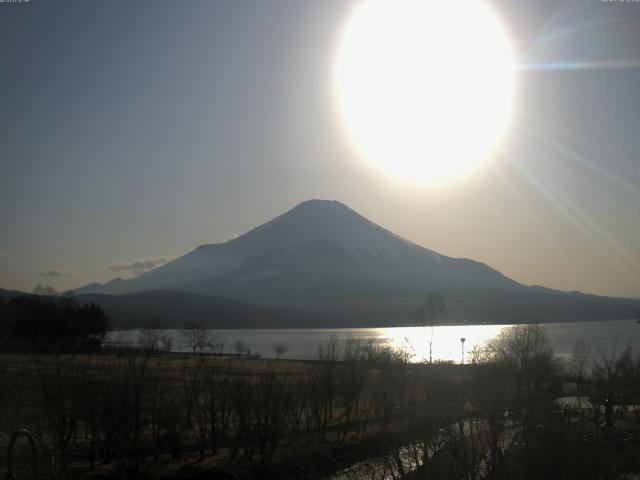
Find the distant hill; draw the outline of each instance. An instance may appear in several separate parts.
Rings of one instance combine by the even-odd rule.
[[[210,328],[323,328],[356,327],[411,326],[415,321],[413,300],[381,302],[374,306],[364,304],[350,308],[322,309],[310,309],[264,306],[237,301],[232,299],[167,290],[155,290],[123,295],[99,294],[82,294],[75,297],[79,303],[96,303],[102,307],[114,328],[136,328],[150,326],[158,328],[180,328],[188,323],[196,322]],[[530,290],[520,294],[495,294],[459,295],[446,297],[447,309],[441,323],[514,323],[579,321],[636,318],[639,301],[570,293],[550,295],[540,291]],[[24,292],[0,289],[0,299],[6,301],[15,296],[30,295]]]
[[[182,311],[204,319],[206,310],[235,312],[225,324],[241,326],[260,325],[328,326],[337,324],[352,325],[407,325],[413,322],[412,312],[428,292],[439,291],[446,297],[448,322],[490,322],[586,320],[635,317],[639,301],[557,291],[538,286],[524,286],[482,263],[473,260],[448,257],[410,242],[373,223],[337,201],[310,200],[237,238],[221,244],[202,245],[191,252],[164,265],[132,279],[116,279],[104,284],[90,284],[76,291],[80,298],[93,298],[108,311],[112,309],[125,317],[125,311],[162,310],[161,317],[179,319]],[[89,294],[126,295],[123,299],[86,296]],[[197,296],[178,296],[176,292]],[[164,295],[149,291],[164,290]],[[111,308],[102,303],[111,302]]]
[[[75,295],[74,299],[81,304],[95,303],[101,306],[107,315],[112,328],[138,328],[151,326],[155,328],[181,328],[187,324],[195,322],[205,327],[214,329],[237,328],[281,328],[314,327],[340,327],[344,326],[363,327],[372,325],[371,318],[367,313],[295,309],[256,305],[221,297],[217,297],[167,290],[153,290],[138,293],[121,295],[101,294],[87,294]],[[0,288],[0,301],[6,302],[15,297],[31,296],[31,293]],[[0,321],[2,321],[2,310],[0,310]]]
[[[172,291],[150,291],[121,295],[93,294],[80,295],[76,298],[80,303],[93,302],[99,304],[110,318],[114,327],[123,328],[153,325],[157,327],[178,328],[190,322],[196,322],[210,328],[324,328],[357,327],[410,326],[416,321],[413,315],[414,305],[408,301],[403,309],[392,305],[387,307],[340,309],[302,309],[255,305],[226,298]],[[459,323],[465,321],[472,323],[514,323],[580,321],[634,318],[639,301],[570,294],[553,296],[531,292],[522,294],[500,295],[455,296],[447,298],[447,311],[442,319],[442,323]]]
[[[300,323],[313,323],[321,318],[309,313],[301,312],[275,307],[264,307],[224,298],[166,290],[155,290],[138,293],[121,295],[97,294],[83,294],[76,297],[77,301],[81,303],[93,302],[100,305],[108,315],[114,327],[119,328],[149,326],[160,328],[176,328],[192,322],[211,328],[255,328],[294,327]]]
[[[21,291],[15,290],[9,290],[0,288],[0,300],[4,301],[8,301],[10,299],[14,297],[27,295],[31,295],[29,294]]]

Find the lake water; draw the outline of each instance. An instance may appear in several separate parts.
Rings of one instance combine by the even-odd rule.
[[[360,339],[365,342],[374,342],[380,345],[403,349],[410,352],[412,361],[418,362],[428,360],[431,331],[429,327],[396,327],[392,328],[298,329],[242,329],[208,330],[209,338],[223,337],[225,352],[234,352],[234,345],[239,339],[248,350],[265,358],[275,358],[274,346],[279,344],[286,347],[285,358],[298,359],[314,359],[319,345],[324,345],[333,338],[337,339],[339,353],[349,339]],[[592,347],[592,357],[622,350],[630,344],[640,345],[640,325],[634,320],[614,320],[609,321],[542,324],[556,355],[562,359],[570,359],[575,341],[583,337]],[[513,325],[463,325],[459,326],[438,326],[433,328],[432,359],[460,362],[462,358],[461,338],[465,338],[464,346],[465,356],[476,346],[480,347],[488,340]],[[138,344],[140,330],[122,330],[110,332],[107,337],[107,342],[118,344]],[[180,330],[162,330],[160,334],[172,337],[172,351],[187,352],[191,349],[184,343]]]

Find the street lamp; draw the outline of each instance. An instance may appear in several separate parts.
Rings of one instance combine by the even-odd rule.
[[[467,338],[462,337],[461,339],[460,337],[461,347],[461,362],[464,366],[464,343],[466,339]]]

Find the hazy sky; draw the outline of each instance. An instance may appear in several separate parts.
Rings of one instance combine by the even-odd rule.
[[[476,259],[523,283],[640,298],[640,3],[604,2],[600,0],[494,2],[522,63],[541,67],[518,73],[515,116],[503,150],[475,175],[439,188],[414,186],[394,180],[372,168],[350,144],[336,111],[332,76],[339,36],[355,1],[341,0],[137,0],[32,0],[21,3],[0,3],[0,287],[30,290],[38,281],[62,289],[134,274],[203,244],[226,241],[310,198],[336,199],[401,236],[446,255]]]

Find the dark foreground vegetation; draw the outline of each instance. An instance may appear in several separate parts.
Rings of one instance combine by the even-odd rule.
[[[70,296],[54,296],[55,291],[51,292],[44,290],[32,295],[16,296],[5,301],[0,298],[0,350],[7,351],[82,351],[87,352],[99,350],[109,325],[108,320],[101,307],[93,303],[79,304]],[[37,286],[36,291],[43,287]]]
[[[481,351],[472,352],[473,363],[465,366],[446,364],[408,364],[409,353],[388,350],[371,343],[351,342],[340,345],[333,341],[318,350],[315,361],[257,360],[235,357],[163,354],[155,350],[134,349],[95,353],[0,354],[0,476],[7,470],[5,451],[12,431],[25,427],[35,436],[40,478],[314,478],[481,479],[633,479],[640,471],[640,410],[633,406],[640,403],[640,358],[630,350],[597,358],[593,369],[587,372],[588,346],[578,342],[572,362],[560,369],[541,327],[532,325],[511,329]],[[13,454],[16,478],[31,478],[30,453],[24,440],[17,441]],[[569,388],[573,397],[560,399]]]

